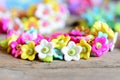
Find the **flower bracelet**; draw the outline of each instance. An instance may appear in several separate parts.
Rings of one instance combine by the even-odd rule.
[[[6,40],[0,41],[0,47],[1,47],[6,50],[10,54],[14,57],[16,58],[20,58],[24,60],[27,60],[25,59],[32,61],[38,59],[43,62],[51,62],[54,60],[58,60],[73,61],[77,61],[81,59],[85,59],[85,60],[89,59],[91,55],[94,56],[99,57],[103,55],[109,51],[112,51],[116,42],[117,38],[117,33],[114,33],[112,30],[106,23],[97,21],[99,22],[95,22],[95,23],[91,29],[90,28],[88,32],[84,32],[85,26],[84,29],[78,28],[75,29],[68,33],[62,34],[64,33],[55,33],[50,36],[50,37],[43,35],[39,34],[33,27],[28,31],[21,33],[23,34],[18,34],[12,30],[8,31]]]

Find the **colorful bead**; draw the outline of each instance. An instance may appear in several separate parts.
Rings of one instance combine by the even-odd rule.
[[[107,43],[106,45],[106,38],[104,37],[96,37],[94,41],[93,40],[92,48],[92,52],[98,57],[102,56],[104,52],[105,53],[109,51],[109,47]]]
[[[67,45],[67,44],[70,39],[70,37],[69,36],[59,35],[57,38],[52,40],[52,41],[55,45],[55,48],[60,49]]]
[[[53,56],[55,60],[56,59],[63,60],[63,54],[60,49],[56,49],[55,47],[54,52]]]
[[[77,45],[73,42],[71,40],[68,44],[68,46],[62,48],[62,50],[61,50],[64,55],[64,60],[67,61],[72,61],[73,60],[78,61],[80,58],[80,54],[82,50],[82,47],[80,46],[75,46]]]
[[[38,27],[39,23],[38,25],[38,21],[35,17],[31,17],[25,21],[24,22],[24,28],[26,31],[30,29],[32,27],[34,27],[34,29],[38,29],[39,25]]]
[[[103,31],[102,32],[107,34],[109,39],[113,39],[114,37],[114,32],[112,30],[106,23],[102,22],[95,22],[95,23],[92,28],[91,31],[92,34],[96,36],[97,36],[99,31]]]
[[[49,4],[41,4],[43,3],[39,4],[35,13],[35,16],[39,18],[46,19],[51,15],[53,14],[53,10],[51,5]]]
[[[46,41],[48,40],[42,39],[44,40],[41,40],[40,44],[35,47],[35,50],[38,54],[38,58],[43,61],[46,62],[52,62],[53,60],[54,46],[55,45],[51,42]]]
[[[9,19],[5,18],[1,18],[0,21],[0,33],[6,33],[7,32],[9,23]]]
[[[5,49],[7,49],[10,45],[10,43],[17,40],[18,38],[18,36],[14,34],[11,35],[11,36],[4,40],[0,42],[0,46]]]
[[[34,49],[35,47],[35,43],[31,41],[32,42],[30,42],[27,44],[22,45],[21,49],[22,48],[21,60],[22,59],[26,59],[31,60],[31,61],[35,59],[35,57],[36,53]]]
[[[12,41],[10,45],[11,51],[11,55],[12,53],[13,57],[19,57],[21,55],[22,51],[21,49],[22,45],[15,41],[13,41],[13,43]]]
[[[80,43],[77,43],[77,45],[82,47],[82,51],[80,55],[80,58],[87,59],[89,59],[91,51],[91,45],[86,42],[86,40],[82,39],[81,41],[80,39]]]
[[[37,36],[38,32],[36,29],[33,28],[35,27],[31,27],[30,30],[29,30],[25,33],[30,34],[31,34],[32,38],[32,40],[38,39],[37,38],[38,34]]]

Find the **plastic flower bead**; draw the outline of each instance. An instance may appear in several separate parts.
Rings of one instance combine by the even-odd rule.
[[[20,56],[22,52],[21,47],[22,45],[15,41],[13,41],[13,43],[12,41],[10,45],[11,51],[11,55],[12,53],[13,57],[19,57]]]
[[[38,29],[39,25],[38,27],[39,23],[38,25],[38,20],[34,17],[30,17],[30,18],[22,22],[24,22],[24,27],[26,31],[30,29],[32,27],[34,27],[34,29]]]
[[[69,35],[72,36],[82,36],[82,33],[78,30],[74,30],[70,32]]]
[[[99,31],[103,31],[102,32],[107,34],[108,35],[108,39],[113,39],[114,37],[114,32],[112,30],[106,23],[98,21],[97,23],[96,21],[91,29],[91,33],[96,36],[97,36]]]
[[[9,23],[8,28],[8,30],[12,30],[16,32],[17,34],[21,34],[24,30],[24,26],[22,22],[19,18],[15,18]]]
[[[59,35],[57,38],[52,40],[52,41],[55,45],[55,48],[60,49],[67,45],[67,44],[70,39],[70,37],[69,36]]]
[[[16,31],[12,30],[8,30],[7,33],[6,37],[8,38],[13,35],[13,34],[18,35]]]
[[[45,36],[39,35],[38,35],[36,39],[34,41],[36,45],[39,45],[40,41],[45,38],[43,37]]]
[[[31,27],[30,30],[29,30],[25,33],[33,35],[32,36],[32,40],[35,40],[37,38],[38,32],[35,28],[34,30],[34,27]]]
[[[53,29],[53,28],[55,24],[54,22],[50,22],[52,21],[48,19],[43,19],[38,21],[39,23],[39,32],[42,34],[48,34],[52,33]]]
[[[108,44],[109,43],[108,39],[108,35],[107,34],[100,31],[98,33],[98,37],[105,37],[106,39],[106,44]]]
[[[80,58],[87,59],[89,59],[91,51],[91,45],[90,45],[86,42],[87,41],[83,39],[79,41],[81,42],[79,43],[77,43],[77,45],[82,47],[82,51],[80,55]]]
[[[80,46],[76,46],[76,44],[72,41],[71,40],[68,44],[68,46],[63,47],[62,50],[61,50],[64,55],[64,60],[67,61],[72,61],[73,60],[78,61],[80,58],[80,54],[82,50],[82,47]]]
[[[4,40],[0,42],[0,46],[5,49],[7,49],[9,47],[10,43],[17,40],[18,38],[18,36],[14,34],[11,35],[11,36]]]
[[[98,37],[103,37],[107,38],[109,36],[107,34],[100,31],[98,33]]]
[[[54,43],[50,42],[46,41],[48,40],[42,39],[44,40],[41,40],[40,44],[35,47],[35,50],[38,54],[38,58],[43,61],[46,62],[52,62],[53,60],[54,47]]]
[[[0,21],[0,33],[6,33],[7,32],[9,23],[9,19],[5,18],[1,18]]]
[[[23,33],[22,33],[17,40],[18,43],[23,44],[24,44],[33,39],[33,36],[31,34]]]
[[[104,37],[96,37],[94,41],[93,40],[92,49],[93,54],[95,54],[95,56],[99,57],[103,55],[103,53],[105,53],[109,51],[109,47],[107,43],[106,45],[106,38]]]
[[[27,44],[25,44],[20,48],[22,48],[22,52],[21,57],[22,59],[26,59],[31,60],[31,61],[35,59],[35,57],[36,53],[34,49],[35,47],[35,43],[32,41]]]
[[[60,49],[56,49],[55,47],[54,52],[53,56],[55,58],[53,59],[58,59],[63,60],[63,54]]]
[[[51,5],[49,4],[41,4],[43,3],[39,4],[35,13],[35,16],[41,19],[46,19],[51,15],[53,14],[53,10]]]
[[[80,38],[82,35],[82,33],[78,30],[74,30],[69,33],[69,34],[71,38],[71,41],[74,41],[75,43],[79,43],[80,39]]]

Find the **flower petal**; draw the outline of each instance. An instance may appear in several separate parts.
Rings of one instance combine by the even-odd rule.
[[[70,56],[66,54],[64,57],[64,60],[67,61],[71,61],[72,60],[72,56],[71,58]]]
[[[63,47],[61,51],[62,51],[63,54],[68,54],[68,52],[69,48],[67,47]]]
[[[80,54],[82,50],[82,47],[80,46],[76,46],[75,48],[78,54]]]
[[[41,39],[40,45],[43,46],[47,46],[48,42],[47,40],[43,39],[42,41]]]
[[[39,45],[35,47],[35,50],[37,53],[41,52],[42,47],[43,46]]]
[[[75,56],[73,56],[73,60],[77,61],[80,60],[80,55],[78,54]]]
[[[38,54],[38,58],[41,59],[45,58],[47,55],[40,52]]]
[[[68,47],[71,48],[76,46],[76,44],[72,41],[71,40],[68,44]]]
[[[24,51],[21,55],[22,60],[23,59],[27,59],[28,57],[28,56]]]

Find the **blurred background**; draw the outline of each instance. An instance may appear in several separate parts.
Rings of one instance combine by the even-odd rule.
[[[61,22],[62,23],[59,23],[64,25],[60,25],[63,26],[65,26],[66,23],[66,22],[70,22],[70,23],[71,25],[77,23],[82,26],[87,26],[91,28],[95,21],[101,21],[105,22],[115,31],[120,32],[120,1],[118,0],[49,0],[51,1],[47,0],[0,0],[0,11],[2,12],[11,11],[9,12],[13,15],[11,16],[18,16],[21,20],[24,17],[29,17],[34,16],[35,12],[36,11],[39,4],[41,3],[50,4],[55,7],[62,5],[65,5],[62,7],[65,7],[66,13],[61,15],[66,15],[63,17],[68,18],[64,21],[65,23]],[[75,20],[71,22],[70,21],[72,20]],[[53,29],[56,27],[52,28]],[[22,21],[24,21],[23,19]],[[35,16],[36,18],[36,15]],[[72,18],[73,17],[75,18]]]

